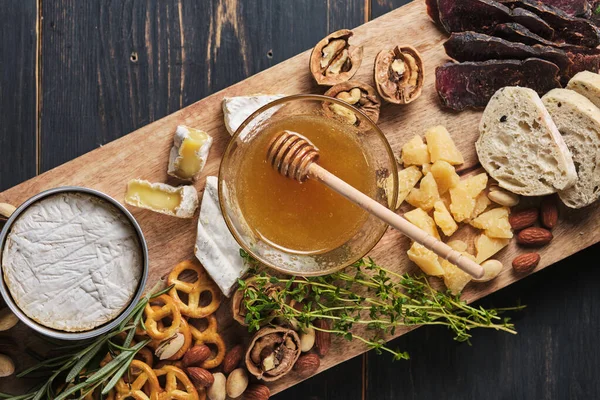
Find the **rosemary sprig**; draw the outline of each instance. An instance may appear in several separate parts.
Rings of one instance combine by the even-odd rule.
[[[379,354],[385,351],[392,354],[395,359],[409,359],[408,354],[387,347],[384,335],[393,335],[398,327],[412,327],[422,325],[443,325],[453,331],[455,341],[468,342],[471,337],[471,330],[477,328],[488,328],[515,334],[514,327],[509,318],[503,318],[499,315],[504,311],[519,310],[524,306],[490,309],[471,306],[449,292],[441,292],[432,287],[426,277],[413,277],[406,274],[398,274],[376,264],[371,258],[359,261],[345,270],[330,275],[318,277],[282,277],[272,276],[264,272],[256,274],[253,286],[240,279],[240,290],[244,290],[243,306],[246,310],[246,321],[250,331],[257,330],[275,318],[292,323],[298,322],[302,328],[310,327],[341,336],[349,340],[358,339]],[[329,321],[331,329],[317,328],[313,322],[318,319]],[[257,266],[256,262],[243,251],[242,256],[250,265]],[[291,300],[301,303],[301,308],[290,305]],[[277,291],[267,290],[274,285],[278,287]],[[357,327],[365,328],[358,331]]]
[[[149,339],[138,343],[132,346],[132,341],[137,327],[142,325],[142,319],[145,306],[154,298],[168,292],[173,287],[171,286],[155,293],[154,289],[142,298],[120,325],[112,331],[90,341],[62,347],[67,353],[43,361],[19,373],[17,377],[29,376],[34,372],[40,373],[47,379],[42,385],[23,395],[18,396],[0,393],[0,399],[27,400],[35,400],[46,399],[63,400],[69,398],[83,399],[87,395],[101,388],[101,394],[106,395],[128,369],[136,354],[148,343]],[[98,357],[109,352],[120,352],[105,365],[100,367]],[[113,339],[125,333],[125,339],[122,344],[115,343]]]

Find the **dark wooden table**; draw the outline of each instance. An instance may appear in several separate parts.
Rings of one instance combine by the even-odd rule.
[[[106,0],[88,1],[68,0],[1,0],[0,11],[0,191],[87,152],[309,48],[332,30],[355,27],[409,1],[405,0]],[[285,399],[600,399],[600,348],[598,342],[600,331],[600,249],[597,245],[483,300],[482,305],[509,306],[519,301],[529,306],[515,317],[518,337],[490,331],[476,332],[471,346],[453,342],[449,331],[424,327],[395,341],[394,345],[411,353],[412,360],[392,363],[391,358],[370,353],[347,362],[275,397]]]

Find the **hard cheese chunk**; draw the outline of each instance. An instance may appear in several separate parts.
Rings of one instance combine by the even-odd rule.
[[[453,166],[447,162],[442,160],[438,160],[433,164],[431,168],[431,172],[435,180],[438,187],[439,194],[442,195],[446,193],[450,189],[455,187],[459,183],[460,179]]]
[[[175,133],[174,140],[174,144],[171,150],[168,168],[168,174],[180,179],[189,181],[193,180],[200,171],[204,168],[213,139],[206,132],[196,129],[183,126],[178,126]]]
[[[415,135],[412,139],[405,144],[402,149],[402,159],[405,166],[413,165],[417,165],[419,166],[430,163],[430,158],[427,146],[424,143],[420,136]]]
[[[455,295],[459,294],[464,288],[472,279],[471,276],[460,269],[455,265],[446,260],[442,260],[441,265],[444,272],[443,278],[446,286],[451,293]],[[475,261],[475,257],[468,253],[464,252],[462,254],[471,259]]]
[[[406,199],[407,202],[413,206],[428,211],[432,209],[434,205],[440,198],[435,180],[432,174],[430,172],[421,180],[419,188],[414,188],[409,194]]]
[[[417,208],[404,214],[404,218],[416,226],[438,239],[440,239],[434,220],[423,210],[419,208]]]
[[[426,139],[431,161],[435,163],[436,161],[441,160],[448,162],[450,164],[455,165],[465,163],[462,155],[456,146],[445,127],[441,126],[436,126],[427,130],[425,134]]]
[[[475,241],[475,246],[477,253],[476,258],[476,262],[480,263],[488,259],[494,255],[498,252],[503,248],[507,246],[511,239],[501,238],[491,238],[485,234],[481,234]]]
[[[162,183],[153,183],[143,180],[135,179],[128,183],[125,199],[126,203],[133,206],[151,210],[159,213],[182,218],[192,218],[198,206],[198,198],[196,189],[192,186],[173,187]]]
[[[410,166],[398,172],[399,184],[398,198],[397,201],[396,208],[399,208],[406,198],[410,192],[415,186],[421,178],[422,174],[416,166]]]
[[[200,215],[198,223],[197,236],[195,248],[195,255],[215,282],[226,296],[230,295],[239,278],[246,272],[247,268],[240,256],[240,247],[228,229],[219,206],[218,185],[217,176],[208,176],[202,201]]]
[[[434,203],[434,217],[435,223],[441,228],[445,236],[450,236],[458,230],[458,226],[442,201],[441,200]]]
[[[425,274],[433,276],[440,276],[444,274],[444,271],[440,265],[439,258],[434,252],[419,244],[414,242],[411,247],[408,251],[407,254],[410,260],[414,262]]]
[[[513,234],[511,228],[508,218],[510,211],[508,207],[499,207],[501,208],[496,208],[483,213],[469,223],[476,228],[484,230],[487,236],[495,238],[512,238]]]
[[[491,203],[486,193],[482,192],[476,197],[475,202],[475,206],[470,218],[473,219],[477,217],[487,209],[487,208]]]
[[[285,97],[283,94],[271,95],[258,94],[249,96],[226,97],[223,99],[222,104],[225,125],[228,132],[233,135],[244,121],[252,114],[260,108],[278,99]],[[263,114],[258,122],[265,121],[277,111],[282,106],[276,106],[271,108]]]
[[[451,198],[450,210],[455,220],[459,222],[466,220],[472,215],[475,208],[476,201],[475,200],[480,193],[486,188],[487,182],[487,174],[484,173],[471,177],[461,181],[453,188],[449,190]]]

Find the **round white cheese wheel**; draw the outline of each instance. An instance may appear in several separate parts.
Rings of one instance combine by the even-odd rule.
[[[112,204],[96,196],[80,193],[61,193],[43,199],[35,203],[22,213],[13,225],[6,241],[2,259],[2,266],[5,282],[17,306],[30,318],[47,327],[68,332],[87,331],[113,320],[128,306],[134,296],[143,271],[143,257],[140,243],[134,227],[122,212]]]

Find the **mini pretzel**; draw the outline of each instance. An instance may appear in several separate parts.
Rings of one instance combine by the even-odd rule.
[[[187,350],[191,347],[192,341],[192,336],[191,332],[190,327],[185,318],[182,318],[178,333],[183,334],[184,338],[184,343],[180,350],[167,360],[176,360],[181,359]],[[158,340],[152,340],[147,346],[155,349],[159,347],[162,341]],[[163,325],[160,320],[157,325],[160,331],[164,329]]]
[[[116,384],[114,391],[115,400],[122,400],[132,398],[136,400],[159,400],[161,389],[156,373],[150,366],[138,360],[133,360],[131,363],[130,369],[136,369],[140,372],[132,383],[126,383],[122,377]]]
[[[164,390],[158,396],[158,400],[169,400],[173,399],[182,400],[204,400],[206,396],[204,390],[202,390],[200,395],[186,374],[180,369],[176,367],[167,365],[160,369],[155,371],[157,377],[165,376],[166,380]]]
[[[202,267],[193,261],[189,260],[180,263],[169,273],[167,284],[174,286],[169,293],[174,300],[183,315],[193,318],[202,318],[215,312],[219,307],[221,300],[221,292],[213,281]],[[182,273],[189,270],[196,272],[198,279],[192,283],[180,280],[179,277]],[[211,302],[205,306],[200,306],[201,295],[208,291],[211,295]],[[187,304],[179,297],[178,291],[186,293],[188,297]]]
[[[153,299],[151,303],[162,303],[162,306],[156,307],[148,303],[145,307],[144,313],[146,317],[145,321],[146,332],[152,339],[159,340],[163,340],[169,338],[175,334],[179,328],[182,320],[180,312],[176,304],[172,298],[165,294],[164,294]],[[172,322],[168,328],[159,329],[158,322],[167,317],[171,318]]]
[[[225,343],[217,331],[217,321],[214,315],[210,315],[205,318],[209,324],[205,330],[201,331],[197,328],[191,325],[190,326],[191,333],[196,345],[209,344],[214,344],[217,348],[217,354],[202,363],[201,367],[205,369],[210,369],[215,368],[220,365],[224,358],[226,351]]]

